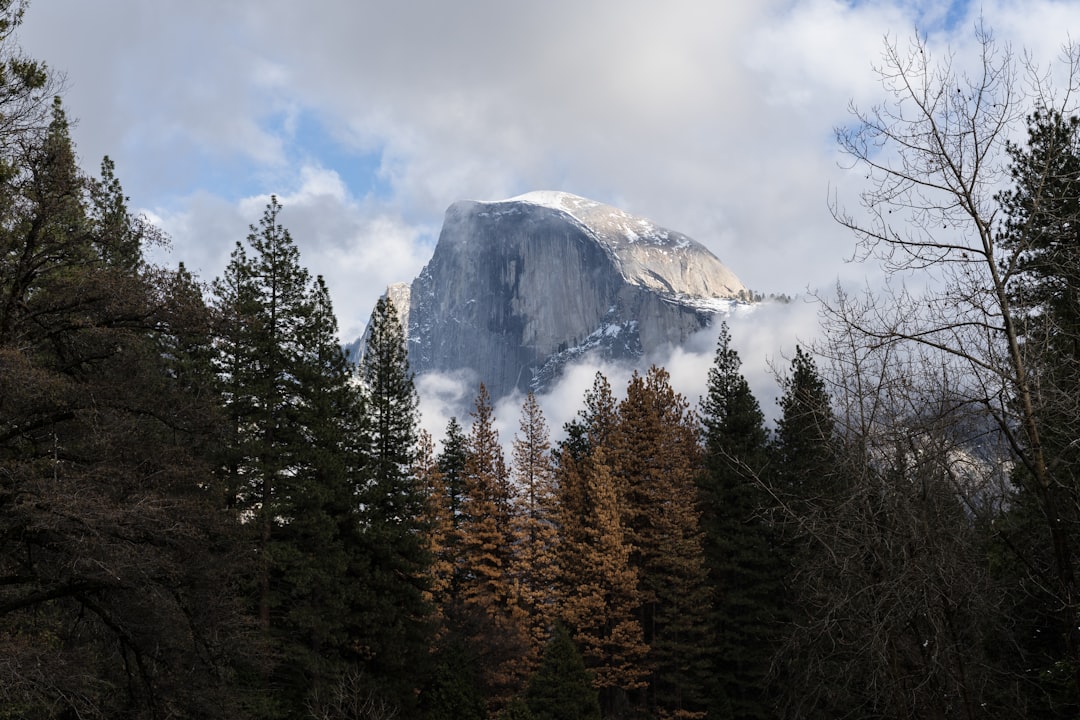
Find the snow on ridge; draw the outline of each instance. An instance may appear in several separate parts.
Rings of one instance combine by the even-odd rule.
[[[581,197],[565,191],[542,190],[530,192],[500,201],[473,201],[486,207],[478,214],[482,216],[519,212],[521,204],[532,205],[562,213],[602,246],[627,280],[633,284],[684,297],[713,298],[734,298],[744,285],[705,247],[684,234],[664,228],[641,216],[633,215],[613,206]]]
[[[531,191],[496,203],[525,203],[564,212],[584,227],[591,230],[608,243],[624,241],[633,244],[640,242],[650,245],[663,246],[672,244],[680,250],[689,246],[688,238],[661,227],[645,218],[628,213],[616,207],[563,191],[549,190]]]
[[[522,202],[570,212],[583,206],[597,206],[602,204],[567,192],[552,190],[540,190],[524,193],[501,202]]]

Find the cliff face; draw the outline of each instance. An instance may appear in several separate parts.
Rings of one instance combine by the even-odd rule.
[[[715,314],[729,308],[744,286],[716,257],[694,240],[608,206],[564,193],[543,192],[499,202],[458,202],[449,207],[433,257],[408,290],[394,285],[393,298],[403,314],[406,301],[410,364],[417,373],[472,368],[496,398],[513,390],[541,389],[555,378],[566,363],[594,350],[605,358],[632,359],[666,344],[677,344],[707,325]]]

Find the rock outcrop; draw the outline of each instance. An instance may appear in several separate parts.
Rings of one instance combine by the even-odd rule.
[[[567,363],[593,351],[609,359],[636,359],[667,344],[677,344],[709,324],[716,313],[726,311],[747,291],[737,277],[703,246],[686,236],[609,206],[565,193],[537,192],[498,202],[457,201],[448,210],[432,259],[410,286],[392,285],[390,295],[406,320],[411,368],[418,373],[472,369],[495,398],[516,390],[542,389],[554,380]]]

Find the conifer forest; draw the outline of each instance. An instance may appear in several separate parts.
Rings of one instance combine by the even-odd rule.
[[[1022,84],[1022,63],[982,32],[979,73],[959,74],[930,58],[918,43],[885,46],[881,104],[859,109],[835,139],[867,183],[857,203],[831,202],[838,232],[851,233],[857,259],[895,279],[882,290],[819,294],[821,338],[777,364],[778,408],[761,408],[745,377],[727,325],[721,325],[705,398],[691,400],[677,393],[665,368],[653,366],[616,388],[599,372],[566,428],[549,428],[537,396],[525,397],[513,438],[498,437],[493,401],[481,383],[470,415],[451,419],[440,438],[423,433],[398,309],[380,299],[355,362],[343,350],[325,282],[306,271],[282,205],[272,199],[216,279],[151,264],[146,251],[165,238],[134,212],[107,157],[94,177],[79,169],[59,85],[44,63],[23,55],[14,40],[22,5],[2,0],[0,20],[0,719],[174,719],[451,720],[1076,718],[1080,705],[1080,120],[1068,104],[1070,88]]]

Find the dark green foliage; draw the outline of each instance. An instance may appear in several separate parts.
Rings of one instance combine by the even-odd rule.
[[[481,683],[479,672],[478,658],[470,652],[465,642],[452,633],[443,640],[435,659],[435,667],[432,679],[421,695],[421,708],[424,717],[430,720],[483,720],[487,719],[486,700],[480,689]]]
[[[515,698],[498,715],[499,720],[534,720],[534,717],[529,708],[528,704],[522,698]]]
[[[464,480],[465,466],[468,453],[468,439],[456,417],[451,417],[446,428],[446,433],[443,443],[443,449],[437,460],[439,470],[445,477],[445,484],[449,511],[455,529],[460,523],[464,493]]]
[[[311,282],[288,231],[277,220],[282,207],[272,198],[257,229],[252,227],[246,246],[238,243],[224,276],[214,283],[219,320],[217,364],[224,407],[231,424],[221,468],[231,491],[231,505],[246,532],[257,561],[251,594],[261,629],[276,648],[276,665],[261,679],[280,701],[279,713],[294,714],[305,705],[308,689],[336,675],[335,663],[356,658],[353,591],[342,583],[363,561],[356,533],[358,484],[364,431],[361,400],[336,337],[336,324],[323,281]]]
[[[989,570],[1008,621],[991,627],[997,641],[987,643],[986,651],[1003,673],[1004,679],[990,698],[991,706],[1016,707],[1018,716],[1046,718],[1050,720],[1076,717],[1075,691],[1072,674],[1063,659],[1069,654],[1066,639],[1060,631],[1060,606],[1054,602],[1046,591],[1054,575],[1054,559],[1044,539],[1045,519],[1033,493],[1019,491],[1006,510],[988,515],[979,525],[986,535],[986,550]],[[1041,582],[1029,582],[1030,577],[1039,578]]]
[[[832,494],[834,482],[831,478],[835,469],[836,459],[834,448],[834,419],[827,390],[812,357],[797,345],[789,374],[783,381],[783,394],[779,401],[782,414],[777,423],[775,442],[776,461],[773,475],[779,490],[795,499],[809,502]]]
[[[777,619],[790,620],[793,624],[782,633],[789,638],[786,651],[799,644],[793,640],[799,629],[813,622],[812,602],[801,585],[826,549],[821,546],[820,533],[837,521],[834,510],[843,500],[843,475],[837,467],[835,423],[825,383],[810,355],[797,345],[788,375],[781,380],[783,394],[778,402],[782,413],[777,423],[773,449],[774,461],[770,475],[772,490],[781,505],[775,514],[779,547],[786,565],[786,597],[790,598],[785,614]],[[778,688],[778,702],[795,707],[813,704],[809,699],[814,693],[790,681],[799,672],[795,666],[799,661],[786,656],[774,663],[773,675]],[[790,700],[781,698],[790,695]]]
[[[359,374],[367,395],[371,442],[368,471],[378,484],[388,485],[394,496],[415,501],[415,493],[404,492],[416,450],[417,432],[417,398],[408,364],[404,333],[397,311],[386,296],[379,298],[370,318],[366,332],[366,344],[360,357]],[[397,514],[415,516],[416,507],[402,506]]]
[[[443,519],[438,542],[437,560],[442,574],[439,603],[446,604],[458,594],[462,580],[461,545],[460,527],[463,514],[465,466],[468,454],[468,440],[456,417],[451,417],[447,425],[442,451],[436,459],[436,470],[439,476],[437,488],[438,496],[432,499],[440,509]]]
[[[1006,216],[1001,235],[1001,246],[1007,251],[1005,273],[1013,306],[1017,309],[1019,337],[1030,373],[1037,379],[1035,397],[1041,447],[1049,476],[1054,480],[1046,489],[1057,512],[1076,507],[1080,488],[1080,445],[1074,441],[1080,431],[1080,415],[1075,408],[1075,399],[1080,389],[1080,292],[1080,244],[1076,229],[1080,226],[1080,117],[1067,117],[1052,109],[1039,109],[1028,120],[1028,140],[1024,147],[1009,144],[1013,189],[998,196]],[[1071,535],[1080,521],[1074,510],[1061,520],[1069,523]],[[1032,448],[1024,448],[1020,459],[1030,467],[1032,460]],[[1027,489],[1042,492],[1029,485]]]
[[[528,709],[535,720],[600,720],[600,707],[597,692],[593,686],[581,655],[566,628],[560,624],[555,629],[544,651],[539,667],[529,683],[526,694]]]
[[[997,196],[1006,217],[999,239],[1006,252],[1002,270],[1017,317],[1017,333],[1034,389],[1032,411],[1037,423],[1038,438],[1025,437],[1025,446],[1016,448],[1020,462],[1013,476],[1017,491],[1010,510],[997,526],[1008,532],[998,549],[1022,547],[1021,556],[997,566],[1014,574],[1002,577],[1019,619],[1014,640],[1019,656],[1012,661],[1031,704],[1049,716],[1075,716],[1080,668],[1074,667],[1080,644],[1075,628],[1076,539],[1080,526],[1080,445],[1075,441],[1080,429],[1080,414],[1076,410],[1076,398],[1080,392],[1080,246],[1076,232],[1080,218],[1080,118],[1041,106],[1029,117],[1026,145],[1009,144],[1013,188]],[[1050,543],[1045,542],[1046,523],[1050,523]],[[1061,678],[1072,676],[1072,686]],[[1044,471],[1037,465],[1041,455]]]
[[[704,425],[705,467],[698,484],[701,528],[704,532],[704,551],[712,597],[709,618],[714,639],[710,658],[714,681],[710,715],[735,718],[765,718],[773,716],[765,684],[777,644],[777,626],[785,605],[781,580],[782,566],[776,551],[775,532],[767,519],[768,497],[762,488],[767,459],[768,436],[760,406],[739,370],[741,361],[731,345],[726,323],[721,329],[714,365],[709,372],[708,396],[702,401],[702,420]]]
[[[384,297],[379,300],[368,324],[366,345],[361,356],[359,374],[366,396],[368,444],[364,451],[363,485],[358,498],[361,508],[359,537],[366,563],[353,591],[355,604],[361,609],[359,642],[363,649],[368,677],[399,707],[406,711],[412,705],[417,685],[424,673],[433,628],[431,619],[432,609],[426,598],[432,561],[426,540],[426,506],[425,493],[413,471],[417,440],[417,399],[407,361],[404,333],[392,303]]]

